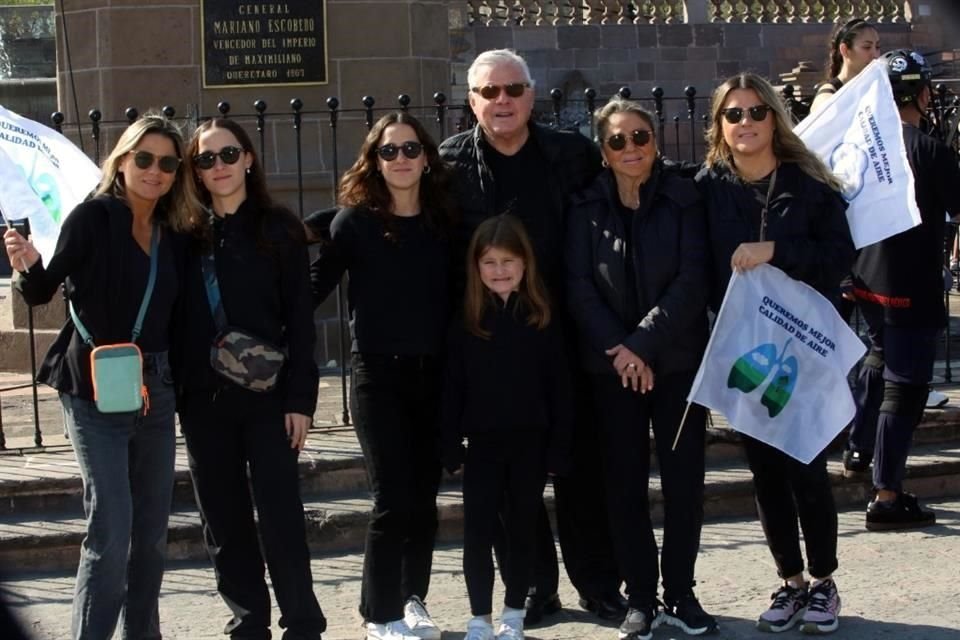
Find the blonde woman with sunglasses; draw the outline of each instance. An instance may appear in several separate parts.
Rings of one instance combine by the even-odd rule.
[[[705,410],[692,406],[677,450],[670,450],[707,339],[706,232],[702,202],[691,180],[665,168],[659,154],[653,116],[636,102],[615,98],[594,115],[605,169],[588,188],[573,197],[568,215],[566,249],[568,307],[579,331],[581,361],[588,374],[598,422],[610,529],[619,572],[626,584],[629,609],[619,631],[619,638],[648,640],[655,624],[666,622],[697,635],[716,630],[716,621],[702,609],[694,593],[694,571],[703,516]],[[651,521],[648,494],[651,424],[654,433],[665,500],[664,547],[659,557]],[[658,582],[662,573],[664,604],[658,601]]]
[[[144,115],[125,130],[103,164],[103,177],[94,197],[78,206],[64,221],[54,254],[45,265],[33,245],[12,229],[3,236],[11,264],[24,269],[15,285],[29,305],[47,304],[64,282],[68,299],[84,330],[96,346],[135,342],[142,353],[145,396],[142,411],[104,412],[97,407],[90,363],[91,348],[74,321],[67,321],[45,358],[36,378],[59,391],[69,436],[81,471],[86,528],[75,585],[71,637],[79,640],[111,638],[118,623],[125,639],[160,638],[158,599],[163,576],[168,516],[172,497],[175,446],[174,391],[168,359],[175,304],[179,301],[186,244],[184,233],[191,229],[197,207],[191,181],[185,179],[182,164],[184,145],[178,127],[160,115]],[[144,308],[139,336],[131,340],[139,312]],[[152,293],[145,294],[152,279]]]
[[[855,256],[837,180],[792,131],[792,124],[776,92],[764,78],[745,72],[723,82],[713,93],[706,163],[696,179],[705,198],[714,278],[711,307],[718,311],[733,270],[747,271],[767,262],[837,302],[840,280],[849,270]],[[759,516],[782,583],[773,595],[770,607],[757,620],[761,631],[780,632],[797,625],[806,633],[829,633],[837,628],[841,602],[832,575],[837,567],[837,515],[827,471],[825,452],[806,465],[753,438],[742,436],[755,487]],[[806,549],[806,568],[813,580],[808,584],[804,576],[804,559],[800,548],[798,518]]]

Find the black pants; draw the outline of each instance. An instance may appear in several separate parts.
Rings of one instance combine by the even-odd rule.
[[[875,488],[900,492],[913,433],[922,418],[928,387],[932,374],[936,350],[937,329],[930,328],[895,327],[884,324],[882,309],[876,305],[861,304],[861,311],[867,323],[871,349],[861,368],[854,394],[857,408],[847,447],[874,457],[873,482]],[[911,395],[912,402],[901,402]]]
[[[367,530],[360,609],[365,620],[381,624],[402,618],[404,602],[414,595],[426,601],[429,586],[434,545],[438,522],[436,500],[441,474],[438,432],[439,383],[438,364],[431,358],[362,354],[354,354],[351,378],[351,400],[356,432],[364,455],[374,503]]]
[[[753,476],[758,512],[768,546],[773,556],[780,577],[785,578],[801,573],[804,568],[803,556],[800,549],[798,522],[803,531],[809,573],[815,578],[825,578],[837,569],[837,544],[838,526],[837,513],[826,465],[826,452],[822,452],[808,464],[804,464],[777,449],[744,434],[743,439],[749,466]]]
[[[690,372],[658,377],[653,392],[642,394],[623,387],[619,377],[612,375],[594,375],[592,381],[600,424],[610,527],[618,565],[626,583],[628,599],[631,607],[650,607],[656,598],[659,574],[662,567],[665,598],[676,598],[692,592],[703,517],[704,459],[706,412],[698,405],[691,405],[676,452],[671,448],[686,405],[686,400],[694,375]],[[664,497],[664,541],[662,555],[658,567],[658,551],[652,527],[648,496],[651,422],[653,429]]]
[[[187,395],[181,403],[180,420],[186,440],[191,474],[204,529],[205,543],[215,569],[218,591],[234,615],[226,630],[233,638],[270,639],[270,600],[264,574],[265,559],[281,615],[279,625],[287,630],[284,638],[317,638],[327,625],[314,593],[299,484],[296,448],[292,450],[285,431],[282,390],[263,395],[230,386],[214,394],[200,393]],[[257,509],[259,528],[254,521],[253,504]]]
[[[543,460],[545,441],[540,434],[500,434],[481,438],[469,437],[463,475],[464,527],[463,565],[472,615],[479,616],[491,614],[494,573],[491,551],[499,529],[504,532],[501,571],[506,589],[504,602],[507,607],[523,609],[535,552],[536,527],[546,476]]]

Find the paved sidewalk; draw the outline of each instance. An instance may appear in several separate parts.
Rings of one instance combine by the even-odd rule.
[[[938,513],[939,525],[925,530],[895,533],[870,533],[863,529],[863,511],[847,511],[840,515],[840,569],[836,575],[843,602],[842,624],[833,637],[855,640],[894,638],[901,640],[957,640],[960,636],[960,584],[957,580],[960,551],[960,497],[930,504]],[[757,521],[737,519],[710,523],[704,529],[698,567],[698,593],[707,610],[720,617],[721,632],[713,637],[726,639],[771,638],[753,629],[754,619],[764,608],[778,580]],[[214,591],[212,571],[204,564],[178,564],[168,570],[161,602],[161,619],[165,639],[199,640],[220,638],[227,610]],[[37,639],[60,640],[68,637],[73,574],[28,575],[0,585],[0,595]],[[324,640],[363,640],[357,608],[362,560],[361,554],[314,558],[315,589],[331,624]],[[461,640],[469,613],[461,567],[461,549],[447,546],[436,553],[429,604],[435,619],[449,630],[443,640]],[[550,625],[528,630],[527,640],[616,639],[616,627],[596,625],[593,618],[576,607],[576,593],[562,574],[560,595],[568,609],[549,619]],[[684,637],[682,633],[668,626],[654,631],[655,640]],[[796,630],[780,637],[798,637]],[[274,637],[280,639],[280,630],[276,628]],[[498,585],[497,600],[503,597]]]

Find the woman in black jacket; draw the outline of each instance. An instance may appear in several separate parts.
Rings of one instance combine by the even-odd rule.
[[[626,583],[630,609],[620,630],[621,638],[648,639],[653,624],[661,619],[657,601],[658,561],[648,502],[650,422],[653,426],[665,500],[665,527],[662,563],[666,621],[697,634],[717,628],[714,619],[703,611],[694,594],[694,566],[700,539],[704,474],[705,410],[692,405],[677,450],[671,450],[696,370],[707,341],[706,234],[702,204],[692,181],[666,169],[659,157],[652,116],[637,103],[616,98],[596,113],[597,130],[606,169],[588,189],[573,197],[568,216],[567,253],[569,308],[580,330],[583,361],[590,374],[602,436],[611,529],[620,571]]]
[[[846,205],[839,193],[840,183],[792,131],[792,124],[778,95],[765,79],[747,72],[728,79],[714,92],[705,166],[696,178],[706,201],[715,286],[711,306],[718,311],[733,270],[748,270],[766,262],[836,301],[840,281],[852,264],[854,250],[845,214]],[[804,631],[822,634],[836,629],[841,604],[832,575],[837,566],[837,514],[823,452],[807,465],[754,438],[743,436],[748,462],[753,476],[759,515],[783,585],[774,593],[770,608],[759,617],[758,629],[779,632],[800,623]],[[808,567],[814,582],[807,587],[797,525],[798,518],[804,533]]]
[[[313,358],[315,338],[308,272],[309,264],[303,227],[293,214],[272,202],[251,140],[243,128],[227,118],[205,121],[195,132],[189,148],[190,167],[197,180],[202,202],[209,208],[205,237],[194,245],[185,282],[185,300],[189,310],[181,320],[176,375],[179,393],[178,411],[188,450],[190,469],[205,531],[205,541],[216,571],[218,591],[234,613],[225,630],[234,638],[269,639],[271,605],[263,570],[265,559],[281,614],[285,640],[318,640],[327,625],[313,590],[298,472],[298,457],[310,428],[317,398],[318,370]],[[285,351],[287,357],[273,389],[241,385],[219,375],[210,364],[210,349],[218,333],[203,269],[217,280],[225,322]]]
[[[452,213],[448,198],[447,171],[429,134],[413,116],[401,111],[384,116],[371,128],[355,162],[342,178],[338,200],[343,207],[331,223],[330,240],[311,269],[314,301],[318,305],[333,291],[345,272],[349,273],[348,302],[352,342],[351,403],[357,436],[363,451],[374,500],[367,533],[360,607],[369,640],[440,639],[441,632],[425,610],[437,522],[436,500],[440,479],[438,420],[442,347],[450,308],[448,301],[449,237]]]
[[[152,257],[156,257],[156,278],[136,343],[143,353],[143,378],[147,394],[143,411],[108,413],[97,409],[89,362],[91,350],[72,320],[67,321],[38,371],[38,380],[58,389],[65,414],[67,430],[79,464],[84,488],[83,501],[87,524],[76,580],[71,638],[112,638],[119,617],[124,639],[159,638],[158,598],[163,576],[168,518],[172,495],[175,457],[174,392],[168,361],[175,304],[179,304],[186,237],[198,208],[190,179],[184,179],[182,137],[174,124],[161,116],[147,114],[126,128],[104,163],[102,180],[94,198],[77,206],[64,222],[50,263],[44,266],[36,249],[13,229],[3,236],[12,266],[25,268],[15,285],[30,305],[46,304],[64,282],[68,299],[83,327],[97,346],[129,342],[150,278]]]

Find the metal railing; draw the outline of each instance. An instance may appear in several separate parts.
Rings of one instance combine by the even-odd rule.
[[[216,114],[202,115],[196,112],[182,118],[170,106],[161,109],[167,116],[193,126],[212,116],[229,116],[252,130],[252,138],[263,159],[278,156],[278,136],[292,131],[297,190],[298,214],[304,216],[305,175],[309,173],[326,180],[331,193],[335,193],[338,179],[345,166],[340,149],[345,129],[357,137],[349,149],[358,149],[365,134],[381,114],[400,109],[417,115],[437,141],[474,125],[473,114],[466,104],[450,105],[444,93],[433,95],[433,104],[413,105],[409,96],[401,94],[394,104],[383,104],[372,96],[365,96],[357,108],[345,108],[337,97],[330,97],[317,109],[298,98],[289,101],[288,110],[271,111],[263,100],[253,101],[251,111],[235,111],[228,102],[219,102]],[[658,140],[663,154],[675,160],[700,161],[704,152],[704,129],[709,125],[709,91],[701,92],[691,86],[680,96],[666,96],[661,88],[655,88],[646,96],[635,96],[628,87],[620,88],[619,95],[640,100],[655,114]],[[593,111],[606,102],[592,89],[586,89],[580,96],[566,96],[558,89],[552,89],[546,97],[536,101],[534,115],[536,120],[554,127],[576,129],[593,139],[595,131]],[[100,110],[92,109],[85,123],[67,123],[63,113],[53,113],[50,120],[55,128],[93,142],[87,154],[99,164],[105,149],[105,132],[126,126],[139,116],[139,111],[132,107],[125,110],[122,120],[105,120]],[[336,344],[327,336],[322,347],[321,362],[331,360],[330,355],[336,354],[336,366],[324,369],[325,375],[338,375],[341,381],[342,423],[349,424],[346,376],[346,306],[342,289],[337,290],[335,314],[320,320],[338,327]],[[941,83],[936,89],[929,120],[934,124],[932,134],[958,147],[957,124],[960,119],[960,96]],[[35,383],[0,389],[0,394],[33,386],[32,406],[35,450],[44,447],[39,414],[37,389]],[[784,101],[798,120],[808,113],[809,105],[793,98],[792,86],[784,89]],[[32,309],[27,315],[31,361],[31,379],[35,380],[37,368]],[[946,358],[944,382],[952,382],[951,337],[948,329],[944,337]],[[309,125],[323,132],[315,148],[304,144],[304,130]],[[0,406],[0,452],[9,451],[4,433],[3,412]],[[859,330],[859,320],[856,315],[853,324]],[[945,253],[945,264],[949,263],[949,254]]]

